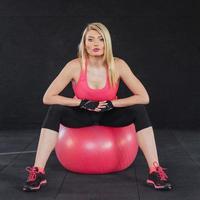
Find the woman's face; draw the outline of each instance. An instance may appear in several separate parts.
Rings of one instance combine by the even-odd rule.
[[[85,46],[87,53],[91,56],[102,56],[104,53],[104,41],[102,36],[98,32],[94,30],[91,30],[86,33],[85,42]]]

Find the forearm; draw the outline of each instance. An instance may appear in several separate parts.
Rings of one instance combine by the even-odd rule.
[[[76,107],[74,106],[79,106],[81,101],[80,99],[74,98],[70,98],[59,95],[55,95],[45,99],[43,99],[43,103],[48,105],[57,104],[67,106]]]
[[[114,107],[123,107],[130,106],[136,104],[148,104],[149,102],[149,98],[144,98],[143,96],[139,95],[135,95],[125,98],[118,99],[114,100],[111,101]]]

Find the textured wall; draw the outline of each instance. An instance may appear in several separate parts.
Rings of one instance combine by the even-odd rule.
[[[110,31],[112,39],[114,55],[122,58],[128,63],[134,73],[141,81],[149,93],[150,99],[147,109],[155,128],[199,128],[200,94],[198,87],[198,79],[200,71],[199,60],[200,41],[199,36],[198,5],[194,5],[191,1],[133,1],[116,0],[104,1],[37,1],[39,0],[29,1],[0,0],[0,58],[0,96],[1,100],[0,109],[0,129],[10,129],[39,128],[46,113],[48,106],[42,104],[42,97],[49,85],[68,61],[76,57],[78,43],[85,25],[90,22],[99,21],[105,24]],[[122,82],[118,95],[122,97],[132,95]],[[61,95],[74,96],[70,84]]]

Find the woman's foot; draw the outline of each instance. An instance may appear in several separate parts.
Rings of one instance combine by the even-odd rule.
[[[24,185],[23,186],[23,191],[29,192],[34,191],[38,191],[41,187],[42,186],[47,184],[47,181],[45,176],[45,172],[40,172],[38,168],[39,167],[27,167],[26,169],[28,172],[28,177]]]
[[[163,171],[167,169],[166,168],[162,168],[157,162],[156,160],[153,164],[153,165],[155,169],[154,171],[153,169],[153,171],[149,173],[148,178],[146,181],[146,182],[148,185],[153,187],[158,190],[171,190],[173,188],[171,183],[169,182],[167,174]]]

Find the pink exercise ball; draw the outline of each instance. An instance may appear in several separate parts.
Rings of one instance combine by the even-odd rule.
[[[58,139],[55,149],[56,154],[58,159],[64,168],[71,171],[86,174],[102,174],[114,172],[121,171],[127,168],[132,164],[136,157],[138,150],[138,146],[136,136],[136,132],[134,124],[122,127],[112,127],[95,125],[86,127],[76,128],[69,128],[64,126],[60,124]]]

